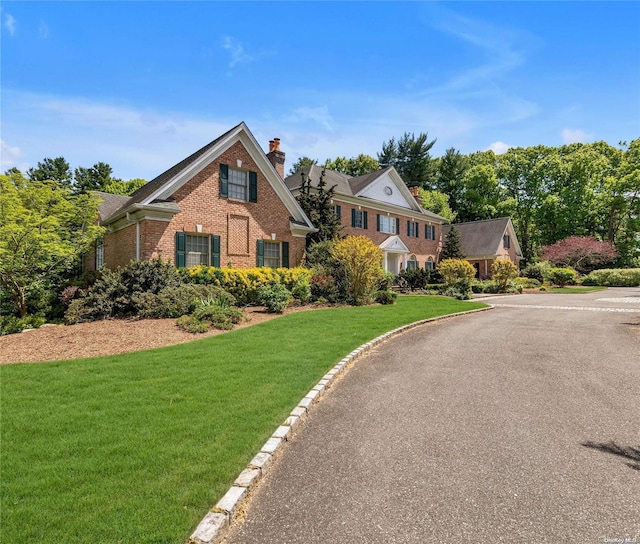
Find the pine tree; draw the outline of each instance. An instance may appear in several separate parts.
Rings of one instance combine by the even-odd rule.
[[[450,259],[463,259],[466,257],[462,251],[461,244],[460,234],[459,230],[452,226],[449,232],[446,236],[441,254],[441,260]]]

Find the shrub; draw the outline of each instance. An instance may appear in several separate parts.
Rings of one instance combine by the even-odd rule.
[[[311,295],[314,300],[324,299],[325,301],[332,302],[336,302],[338,298],[338,290],[332,275],[316,275],[312,277],[311,284]]]
[[[424,289],[428,283],[430,276],[429,271],[420,268],[403,270],[399,273],[399,277],[405,280],[409,286],[412,291],[418,289]]]
[[[508,286],[518,275],[518,269],[509,259],[499,259],[494,261],[491,268],[493,281],[495,281],[499,288],[499,292],[506,292]]]
[[[302,302],[307,302],[310,294],[310,282],[312,275],[312,270],[303,267],[274,269],[266,267],[259,267],[246,269],[221,268],[201,266],[181,270],[180,274],[185,282],[219,286],[234,296],[239,304],[243,305],[250,304],[260,304],[258,291],[261,286],[276,283],[281,283],[290,291],[296,293],[295,297]]]
[[[488,281],[484,283],[484,288],[483,292],[492,294],[503,293],[522,293],[522,286],[519,285],[512,281],[509,281],[506,286],[494,281]]]
[[[470,298],[469,289],[461,288],[459,284],[455,286],[449,286],[441,293],[445,296],[451,297],[455,298],[459,300],[469,300]]]
[[[611,242],[601,241],[592,236],[571,236],[555,243],[541,248],[542,257],[560,267],[571,267],[583,273],[587,273],[591,271],[599,265],[603,265],[614,261],[619,254]]]
[[[0,317],[0,336],[18,333],[28,329],[36,329],[46,323],[46,319],[40,315],[28,315],[23,317],[7,316]]]
[[[188,284],[177,287],[167,287],[157,294],[149,293],[140,293],[133,295],[132,300],[138,316],[142,318],[170,318],[177,317],[187,314],[191,314],[202,301],[220,302],[227,306],[235,305],[235,298],[220,287],[209,285]]]
[[[583,285],[596,285],[612,287],[636,287],[640,286],[640,268],[633,268],[629,269],[605,269],[595,270],[581,280]]]
[[[385,271],[383,275],[379,281],[377,286],[379,291],[384,291],[389,290],[396,280],[396,276],[391,272]]]
[[[379,247],[374,244],[367,236],[348,236],[335,243],[331,249],[331,256],[344,267],[347,297],[348,301],[353,304],[365,304],[371,301],[378,283],[384,275],[384,270],[382,266],[383,254]]]
[[[550,268],[547,272],[546,277],[549,281],[558,286],[563,287],[569,284],[575,284],[578,277],[578,273],[574,269],[566,267],[559,267],[557,268]]]
[[[475,269],[468,261],[460,259],[446,259],[441,262],[438,268],[447,286],[455,286],[462,290],[468,291],[476,273]]]
[[[195,310],[191,317],[198,321],[208,323],[216,329],[225,330],[231,330],[235,324],[239,323],[243,315],[241,311],[236,308],[227,306],[223,303],[215,303],[209,304],[205,302],[200,304]]]
[[[385,305],[394,304],[398,296],[396,292],[388,290],[380,290],[375,293],[375,302]]]
[[[546,261],[541,261],[541,262],[529,264],[522,271],[522,276],[539,281],[542,284],[545,280],[545,272],[551,268],[551,264]]]
[[[540,287],[542,282],[536,279],[525,277],[519,277],[514,280],[515,284],[520,286],[524,289],[532,289]]]
[[[484,283],[480,281],[474,280],[473,282],[472,280],[470,287],[472,292],[477,294],[485,292],[484,291],[485,285]]]
[[[275,283],[268,285],[264,285],[259,288],[259,297],[261,304],[265,306],[270,313],[282,313],[289,304],[291,296],[291,292],[280,283]]]
[[[191,315],[185,315],[177,319],[176,323],[178,327],[187,332],[195,334],[198,333],[203,333],[209,331],[210,325],[208,322],[199,320]]]

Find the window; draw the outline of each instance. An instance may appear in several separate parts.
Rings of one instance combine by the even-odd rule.
[[[407,221],[407,235],[410,237],[419,237],[419,233],[418,230],[419,224],[416,222],[411,221]]]
[[[334,205],[333,207],[335,215],[340,219],[341,219],[341,206],[339,205]]]
[[[95,269],[97,270],[104,266],[104,238],[100,238],[96,240],[95,259]]]
[[[505,234],[504,236],[503,234],[503,245],[505,249],[511,248],[510,247],[510,236]]]
[[[220,196],[251,202],[257,202],[257,172],[245,171],[232,168],[225,164],[220,164],[219,182],[220,184]]]
[[[289,242],[277,242],[258,239],[257,242],[257,266],[262,267],[264,266],[274,268],[282,267],[289,268]]]
[[[183,232],[176,232],[175,239],[175,245],[176,249],[175,260],[176,267],[191,267],[201,265],[220,267],[220,236],[216,235],[190,234]]]
[[[396,218],[387,216],[379,215],[377,215],[378,226],[377,230],[380,232],[392,234],[397,234],[397,224],[398,222]]]
[[[209,236],[197,235],[186,235],[186,267],[191,267],[201,265],[209,266]]]
[[[356,209],[352,209],[352,228],[365,229],[365,231],[368,227],[368,212]]]
[[[247,201],[248,179],[247,172],[229,168],[228,173],[228,197]]]
[[[432,257],[428,257],[427,261],[425,263],[425,269],[428,270],[433,270],[434,268],[434,262]]]
[[[407,260],[406,267],[407,270],[414,270],[418,268],[418,264],[417,259],[415,255],[411,255],[409,259]]]
[[[425,238],[428,240],[435,240],[436,238],[436,229],[434,225],[425,225]]]

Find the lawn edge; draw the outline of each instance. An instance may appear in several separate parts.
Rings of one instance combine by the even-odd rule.
[[[186,544],[218,544],[226,537],[238,508],[268,471],[276,454],[280,452],[296,426],[301,423],[313,406],[340,375],[344,375],[352,363],[383,342],[402,333],[424,324],[445,319],[494,309],[494,305],[487,305],[487,307],[442,315],[413,322],[389,331],[358,347],[333,366],[309,392],[301,399],[285,420],[274,432],[247,466],[238,476],[230,488],[200,522]]]

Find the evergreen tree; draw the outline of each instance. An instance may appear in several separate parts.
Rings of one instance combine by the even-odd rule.
[[[325,171],[323,168],[318,182],[317,187],[313,187],[310,177],[301,172],[302,180],[302,185],[300,193],[297,198],[304,212],[318,230],[318,232],[307,235],[307,247],[316,242],[335,240],[338,237],[341,227],[340,219],[335,212],[334,206],[331,202],[334,196],[335,185],[327,189],[324,179]]]
[[[101,190],[112,181],[111,175],[113,171],[109,164],[102,162],[98,162],[90,168],[80,167],[75,169],[75,178],[76,190],[79,192],[87,192],[93,190],[103,191]]]
[[[302,156],[292,166],[289,172],[289,176],[297,173],[307,166],[309,166],[317,164],[317,159],[312,159],[306,156]]]
[[[428,133],[420,133],[417,137],[412,133],[406,133],[396,142],[395,138],[383,143],[382,152],[377,154],[381,169],[391,165],[396,169],[408,187],[422,187],[431,189],[434,185],[434,167],[435,163],[430,156],[430,151],[437,140],[428,141]]]
[[[452,226],[449,232],[446,236],[441,254],[441,260],[450,259],[464,259],[466,257],[462,251],[461,246],[460,234],[459,230]]]
[[[32,181],[45,181],[49,180],[57,182],[62,187],[66,189],[70,189],[72,185],[72,173],[69,163],[62,157],[58,157],[54,159],[48,158],[44,158],[42,162],[38,162],[36,168],[30,168],[27,172],[28,178]]]

